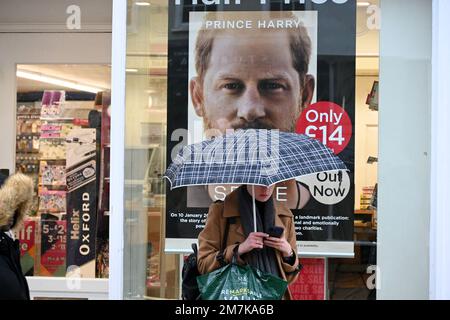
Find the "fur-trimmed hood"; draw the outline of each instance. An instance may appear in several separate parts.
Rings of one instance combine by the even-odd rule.
[[[17,211],[18,215],[14,229],[20,228],[25,217],[28,214],[33,202],[33,191],[34,189],[33,180],[29,177],[23,174],[17,173],[18,174],[11,175],[0,190],[0,227],[6,226]]]

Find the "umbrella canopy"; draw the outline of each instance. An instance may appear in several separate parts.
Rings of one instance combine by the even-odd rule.
[[[184,186],[218,184],[244,184],[268,186],[297,177],[316,173],[337,170],[347,170],[345,164],[328,148],[318,141],[305,135],[264,129],[249,129],[245,130],[238,130],[213,139],[185,146],[177,155],[163,176],[170,181],[171,189]]]
[[[279,182],[292,179],[296,177],[322,172],[347,169],[344,163],[328,148],[316,140],[301,134],[281,132],[277,130],[257,129],[248,129],[235,131],[213,139],[186,146],[178,153],[164,175],[171,183],[171,189],[184,186],[218,184],[247,184],[252,185],[252,190],[254,195],[254,185],[269,186]],[[254,231],[257,231],[255,199],[253,196],[253,213]]]

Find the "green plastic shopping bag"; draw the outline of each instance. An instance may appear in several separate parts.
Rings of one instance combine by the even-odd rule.
[[[281,300],[287,288],[288,282],[282,279],[269,273],[263,272],[249,265],[241,266],[233,262],[225,266],[210,273],[202,275],[197,277],[197,281],[201,295],[202,300]]]

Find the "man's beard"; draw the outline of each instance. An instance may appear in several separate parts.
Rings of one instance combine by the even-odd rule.
[[[297,119],[299,115],[297,115],[290,118],[291,120],[287,128],[280,128],[278,127],[268,120],[264,119],[257,119],[253,121],[249,122],[241,120],[235,122],[231,124],[229,129],[235,129],[233,130],[242,129],[277,129],[281,131],[290,132],[295,132],[296,128]],[[204,130],[215,130],[220,131],[213,124],[205,114],[203,120]],[[223,134],[225,132],[220,132]]]
[[[233,124],[232,127],[234,129],[277,129],[274,125],[266,121],[262,120],[255,120],[250,122],[246,122],[235,124]]]

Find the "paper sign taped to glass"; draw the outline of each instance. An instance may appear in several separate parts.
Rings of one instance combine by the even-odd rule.
[[[56,277],[61,276],[65,276],[66,272],[66,262],[67,254],[66,256],[67,244],[67,221],[61,219],[61,215],[45,214],[41,214],[40,228],[41,238],[40,263],[38,275],[41,276],[51,276]]]
[[[274,193],[275,201],[284,201],[294,214],[299,255],[353,257],[354,165],[354,134],[352,126],[355,118],[355,69],[356,5],[353,1],[343,4],[316,5],[306,0],[304,5],[293,3],[288,5],[277,2],[278,11],[267,11],[268,6],[257,1],[249,0],[244,3],[222,6],[215,11],[210,7],[199,5],[169,4],[169,37],[167,153],[168,166],[173,156],[184,146],[222,134],[231,129],[275,129],[307,135],[318,140],[331,149],[345,164],[348,170],[316,174],[278,183]],[[206,185],[167,190],[166,203],[166,252],[188,252],[204,226],[210,204],[217,200],[223,200],[237,185]],[[180,28],[187,31],[180,34]]]

